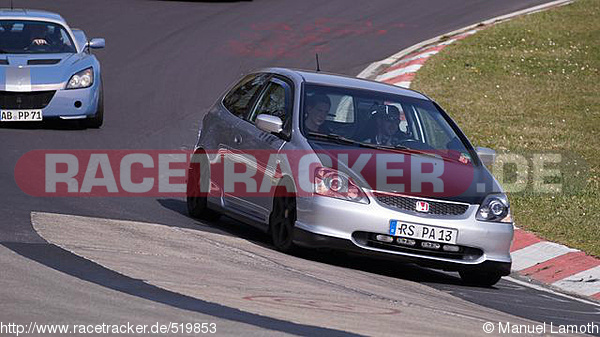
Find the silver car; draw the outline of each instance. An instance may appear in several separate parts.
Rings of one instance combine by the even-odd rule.
[[[83,120],[87,126],[97,128],[102,125],[104,108],[100,64],[94,55],[89,51],[93,48],[103,48],[105,44],[104,39],[98,38],[89,41],[83,31],[78,29],[71,29],[60,15],[38,10],[10,9],[1,9],[0,14],[0,123],[41,121],[46,119]]]
[[[513,235],[513,226],[508,199],[484,164],[493,161],[494,150],[473,147],[455,123],[435,102],[415,91],[371,81],[324,73],[270,67],[247,75],[217,100],[204,117],[188,173],[188,211],[192,217],[212,219],[224,214],[257,227],[271,235],[275,248],[288,253],[296,247],[327,248],[417,263],[424,266],[459,272],[465,282],[485,286],[493,285],[510,272],[511,258],[509,251]]]

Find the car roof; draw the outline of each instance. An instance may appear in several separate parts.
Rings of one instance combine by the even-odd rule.
[[[0,19],[17,19],[26,20],[45,21],[49,21],[66,25],[66,22],[59,14],[42,10],[24,9],[14,9],[0,8]]]
[[[380,82],[364,79],[342,75],[324,72],[318,72],[298,69],[286,68],[267,68],[258,71],[274,73],[290,77],[300,77],[304,82],[314,84],[370,90],[375,91],[407,96],[421,99],[430,100],[428,97],[416,91]]]

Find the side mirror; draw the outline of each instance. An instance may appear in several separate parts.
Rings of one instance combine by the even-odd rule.
[[[283,124],[282,120],[278,117],[271,115],[265,114],[261,114],[256,117],[255,123],[256,127],[266,132],[273,133],[278,133],[282,132],[283,128],[282,126]]]
[[[476,147],[476,152],[479,157],[485,166],[489,168],[494,164],[496,158],[496,154],[495,150],[489,148],[481,147]]]
[[[94,49],[100,49],[105,47],[105,39],[103,38],[92,38],[87,44],[88,47]]]

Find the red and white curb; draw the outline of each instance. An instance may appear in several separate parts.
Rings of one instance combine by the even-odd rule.
[[[569,247],[541,239],[532,233],[516,228],[511,251],[513,261],[512,270],[518,274],[562,291],[583,296],[587,296],[600,301],[600,259],[587,255],[583,252]]]
[[[439,52],[447,46],[456,41],[466,38],[466,37],[475,33],[482,28],[477,28],[455,36],[443,42],[424,47],[416,52],[407,55],[401,58],[374,78],[377,81],[395,85],[407,88],[409,88],[411,82],[414,78],[417,72],[429,58]]]
[[[512,270],[516,274],[549,286],[560,291],[587,297],[596,300],[600,300],[600,259],[587,255],[583,252],[566,246],[544,240],[529,232],[516,228],[511,251],[513,261]],[[430,57],[438,53],[450,44],[465,38],[489,26],[516,16],[528,14],[571,3],[571,0],[558,0],[492,19],[427,40],[399,52],[383,60],[372,63],[357,76],[403,87],[408,89],[417,72]]]

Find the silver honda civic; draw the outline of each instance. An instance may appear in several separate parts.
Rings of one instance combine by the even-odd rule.
[[[459,272],[465,283],[489,286],[510,273],[511,259],[509,251],[513,235],[513,226],[508,198],[484,164],[493,163],[495,152],[488,148],[474,148],[453,120],[432,100],[418,92],[377,82],[331,74],[270,67],[254,72],[244,77],[219,98],[203,118],[188,173],[187,204],[190,216],[211,220],[223,214],[257,227],[269,234],[278,250],[289,252],[298,247],[341,250],[358,254],[406,261],[429,267]]]
[[[11,122],[39,122],[47,119],[82,120],[87,126],[97,128],[103,124],[103,98],[100,65],[95,56],[91,53],[91,49],[104,48],[105,40],[100,38],[88,40],[84,32],[78,29],[71,29],[60,15],[46,11],[17,9],[0,9],[0,124]]]

